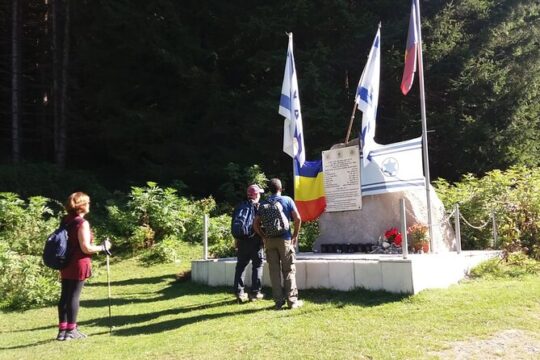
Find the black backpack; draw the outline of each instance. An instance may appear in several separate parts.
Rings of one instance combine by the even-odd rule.
[[[56,270],[60,270],[66,267],[69,261],[68,237],[68,228],[79,221],[75,219],[68,223],[62,225],[57,229],[47,238],[42,256],[44,264],[49,267]]]
[[[231,232],[233,236],[238,239],[249,238],[253,237],[255,234],[253,227],[253,223],[255,215],[255,205],[250,201],[245,201],[238,205],[233,214],[231,222]]]
[[[261,219],[262,227],[264,228],[264,232],[267,237],[280,237],[288,231],[290,227],[289,221],[283,210],[283,206],[276,198],[269,200],[267,200],[259,206],[258,214]]]

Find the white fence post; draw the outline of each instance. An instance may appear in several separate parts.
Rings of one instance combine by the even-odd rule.
[[[209,221],[208,214],[204,214],[204,239],[203,243],[204,249],[204,260],[208,260],[208,227]]]
[[[458,254],[460,254],[462,250],[461,245],[460,221],[460,215],[459,204],[455,204],[455,226],[456,246],[456,250]]]
[[[497,228],[496,220],[494,211],[493,210],[491,214],[492,218],[493,234],[493,242],[492,247],[495,248],[496,248],[498,239]]]
[[[400,201],[400,219],[402,238],[402,249],[403,259],[407,259],[408,255],[408,243],[407,232],[406,215],[405,202],[403,198],[401,198]]]

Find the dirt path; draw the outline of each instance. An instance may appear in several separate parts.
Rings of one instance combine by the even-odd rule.
[[[435,356],[441,359],[464,360],[479,359],[477,360],[506,359],[519,360],[540,359],[540,334],[534,334],[525,331],[512,329],[499,332],[492,337],[487,339],[473,339],[469,341],[450,343],[451,348],[443,351],[429,353],[429,355]]]

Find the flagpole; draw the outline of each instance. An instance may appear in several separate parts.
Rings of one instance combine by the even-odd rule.
[[[433,252],[434,248],[433,234],[432,213],[430,189],[430,175],[429,164],[428,147],[427,128],[424,81],[423,63],[422,48],[422,43],[420,9],[419,1],[415,0],[416,16],[418,24],[418,28],[417,29],[419,38],[418,49],[418,58],[419,78],[420,96],[421,114],[422,132],[423,160],[424,166],[425,182],[428,216],[428,222],[430,242],[430,252]]]
[[[355,102],[354,101],[353,108],[352,115],[351,115],[349,124],[348,129],[345,140],[345,144],[348,143],[349,139],[352,129],[353,122],[355,117],[355,112],[357,107],[357,103]]]

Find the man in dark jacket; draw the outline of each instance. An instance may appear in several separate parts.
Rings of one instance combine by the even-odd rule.
[[[244,291],[244,287],[245,269],[251,260],[252,266],[252,275],[251,290],[249,298],[253,301],[265,298],[261,291],[262,287],[263,263],[263,242],[259,235],[254,231],[252,231],[252,236],[235,237],[235,246],[237,253],[237,261],[234,280],[234,289],[236,297],[240,302],[244,302],[248,300],[248,296]],[[241,203],[237,206],[233,215],[233,222],[240,208],[244,208],[248,205],[253,207],[253,211],[256,213],[259,204],[260,194],[265,192],[258,185],[254,184],[247,187],[247,200]]]

